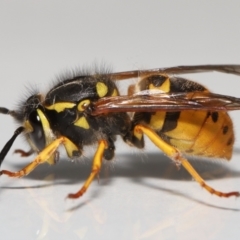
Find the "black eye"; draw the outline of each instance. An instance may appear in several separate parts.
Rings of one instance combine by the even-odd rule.
[[[30,113],[28,118],[29,122],[31,125],[34,131],[29,134],[32,141],[36,147],[40,150],[42,150],[45,146],[45,138],[44,131],[42,125],[41,120],[36,110],[35,110]]]

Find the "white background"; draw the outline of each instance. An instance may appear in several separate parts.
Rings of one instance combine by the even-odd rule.
[[[184,65],[205,64],[240,64],[240,1],[177,1],[62,1],[17,1],[1,0],[0,5],[0,105],[15,110],[19,101],[28,95],[27,87],[32,86],[44,91],[48,89],[57,75],[65,71],[104,62],[116,71]],[[0,180],[0,213],[1,219],[0,232],[4,239],[181,239],[235,239],[239,238],[240,200],[235,198],[221,199],[206,192],[194,181],[184,169],[178,171],[172,163],[148,142],[145,152],[126,147],[119,138],[114,164],[105,164],[101,172],[99,185],[96,180],[85,195],[77,200],[64,200],[67,194],[78,191],[90,171],[93,148],[84,152],[88,157],[75,164],[70,162],[63,156],[57,166],[42,165],[24,179],[12,179],[2,176]],[[191,162],[212,187],[224,191],[240,190],[240,140],[240,112],[231,114],[235,125],[236,141],[232,162],[228,163],[216,160],[211,162],[199,160]],[[210,73],[188,76],[203,83],[213,91],[239,97],[240,77],[223,74]],[[17,170],[26,165],[33,158],[23,159],[12,153],[15,148],[29,149],[19,136],[2,165],[1,169]],[[10,117],[1,115],[0,128],[0,146],[4,145],[17,127]]]

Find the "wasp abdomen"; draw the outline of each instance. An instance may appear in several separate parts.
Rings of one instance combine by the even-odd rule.
[[[135,125],[140,124],[145,124],[154,130],[163,139],[171,145],[174,146],[183,153],[190,155],[219,158],[231,159],[232,151],[234,140],[233,125],[231,119],[227,113],[223,112],[191,110],[186,111],[181,111],[171,112],[161,111],[149,113],[147,112],[135,113],[133,121]],[[167,75],[162,74],[160,75],[155,75],[142,79],[138,85],[139,91],[146,90],[157,90],[168,93],[189,92],[208,92],[208,90],[203,86],[197,83],[178,77],[170,77]],[[135,144],[140,144],[137,140]]]

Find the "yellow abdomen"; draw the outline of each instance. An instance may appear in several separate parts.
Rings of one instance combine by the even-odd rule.
[[[149,114],[148,121],[140,117],[145,115],[136,114],[135,118],[141,123],[147,124],[151,128],[156,131],[159,136],[164,140],[181,151],[183,153],[189,155],[201,156],[205,157],[231,159],[234,140],[233,125],[231,119],[227,113],[227,112],[188,110],[189,111],[167,112],[162,111]],[[157,90],[168,93],[195,92],[209,92],[205,87],[197,83],[178,77],[169,77],[168,75],[161,74],[157,75],[152,75],[140,81],[138,87],[138,91],[147,89],[152,90]]]
[[[172,145],[179,149],[183,153],[190,155],[209,157],[216,158],[221,158],[230,159],[232,155],[232,151],[233,147],[234,139],[233,127],[232,122],[229,116],[226,112],[217,112],[195,111],[183,111],[179,113],[178,118],[172,118],[172,120],[168,117],[165,116],[163,128],[158,130],[156,129],[159,135]],[[174,126],[173,121],[176,121],[176,124],[174,128],[168,130],[166,126],[170,125]],[[177,113],[170,113],[174,116],[177,116]]]

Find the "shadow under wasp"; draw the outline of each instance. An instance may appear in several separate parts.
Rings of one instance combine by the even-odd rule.
[[[7,175],[11,177],[22,177],[30,173],[40,164],[44,163],[55,164],[59,157],[58,146],[63,145],[70,159],[80,158],[84,145],[99,144],[93,159],[91,173],[79,191],[68,195],[68,198],[77,198],[83,195],[95,177],[99,174],[103,159],[111,160],[114,156],[116,136],[120,135],[127,144],[139,148],[144,148],[144,135],[150,139],[161,151],[174,161],[177,167],[183,166],[196,181],[209,192],[221,197],[240,196],[238,191],[226,192],[217,191],[206,183],[191,165],[185,156],[197,156],[229,160],[232,155],[234,136],[232,121],[227,111],[240,109],[240,98],[212,93],[205,87],[195,82],[176,76],[182,74],[215,71],[232,74],[240,75],[240,65],[200,65],[198,66],[183,66],[145,70],[141,71],[137,70],[115,73],[109,73],[77,74],[59,81],[46,95],[37,92],[33,94],[14,111],[1,107],[0,113],[10,115],[22,125],[16,130],[11,138],[5,145],[0,154],[0,164],[2,163],[17,136],[23,133],[32,149],[27,152],[20,149],[14,150],[22,156],[28,156],[36,152],[36,158],[20,171],[14,172],[6,170],[1,170],[0,175]],[[128,95],[120,95],[115,81],[138,78],[138,84],[129,86]]]

